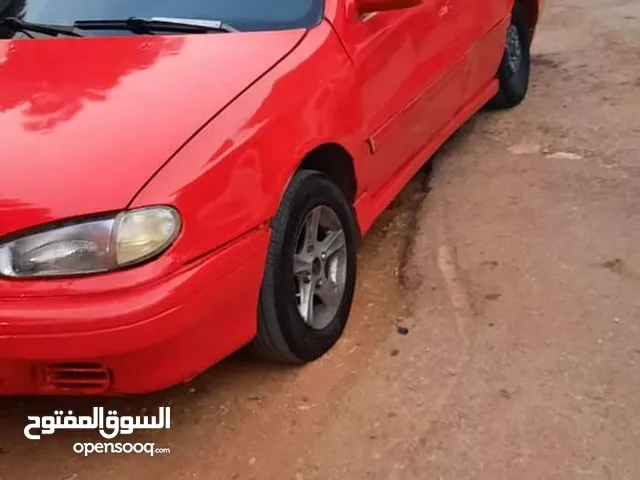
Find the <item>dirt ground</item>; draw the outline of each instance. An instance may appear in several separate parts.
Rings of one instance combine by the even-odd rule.
[[[101,441],[99,434],[60,433],[31,443],[22,436],[27,416],[60,408],[89,409],[95,401],[76,399],[1,400],[0,405],[0,479],[93,479],[253,479],[257,480],[464,479],[640,479],[640,2],[636,0],[551,0],[535,43],[532,91],[524,106],[509,112],[477,115],[436,157],[432,175],[420,174],[381,219],[362,245],[356,306],[346,335],[335,350],[323,360],[300,370],[261,365],[240,353],[189,384],[152,396],[105,401],[104,405],[130,414],[151,411],[162,404],[172,406],[172,428],[132,439],[171,448],[170,454],[150,458],[142,455],[94,455],[86,458],[71,451],[77,441]]]

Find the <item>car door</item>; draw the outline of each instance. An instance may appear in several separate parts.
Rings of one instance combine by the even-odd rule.
[[[420,92],[420,85],[416,83],[413,73],[417,56],[417,48],[426,32],[420,29],[417,8],[375,13],[362,17],[358,15],[355,0],[345,0],[346,15],[345,20],[338,28],[338,32],[354,64],[358,93],[363,116],[363,128],[373,155],[367,176],[368,190],[374,191],[384,184],[407,157],[411,149],[407,144],[406,124],[404,111]]]
[[[422,38],[417,50],[417,56],[413,74],[415,82],[421,85],[422,89],[419,96],[415,101],[409,121],[412,126],[412,132],[415,137],[414,148],[420,148],[430,143],[443,141],[438,136],[455,118],[456,114],[465,104],[464,94],[468,88],[468,63],[467,52],[472,44],[473,28],[477,25],[471,11],[467,9],[467,4],[472,2],[481,3],[476,0],[425,0],[423,8],[419,15],[421,25],[429,32]]]
[[[460,101],[465,70],[463,64],[453,79],[447,73],[455,64],[448,41],[454,38],[455,19],[450,4],[458,0],[425,0],[421,6],[400,10],[375,13],[362,18],[357,17],[355,0],[346,0],[347,20],[340,25],[338,32],[354,62],[359,84],[359,93],[364,116],[364,127],[373,155],[368,188],[373,191],[381,187],[444,127]]]
[[[469,31],[471,38],[474,42],[469,54],[469,87],[466,97],[472,97],[484,88],[494,79],[504,52],[507,30],[511,9],[513,5],[513,0],[488,0],[484,2],[477,2],[473,0],[464,0],[466,4],[466,8],[472,15],[475,20],[474,24]]]

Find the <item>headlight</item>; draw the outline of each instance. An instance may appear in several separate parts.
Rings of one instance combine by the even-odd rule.
[[[170,246],[177,236],[181,228],[179,213],[171,207],[163,207],[146,208],[124,212],[114,217],[82,221],[28,235],[0,245],[0,276],[19,278],[67,276],[105,272],[140,263],[159,254]]]

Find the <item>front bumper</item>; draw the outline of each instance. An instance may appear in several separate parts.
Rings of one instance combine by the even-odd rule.
[[[257,305],[269,238],[268,229],[255,230],[223,249],[188,266],[171,276],[141,287],[95,294],[46,297],[16,297],[0,299],[0,395],[75,394],[128,394],[155,391],[186,381],[245,345],[255,336]]]

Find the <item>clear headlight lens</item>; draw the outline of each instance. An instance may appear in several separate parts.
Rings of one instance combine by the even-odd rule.
[[[124,212],[114,217],[80,222],[47,230],[0,244],[0,275],[17,278],[81,275],[109,271],[143,262],[159,254],[171,245],[177,236],[181,227],[179,214],[175,209],[165,206],[146,208]]]

